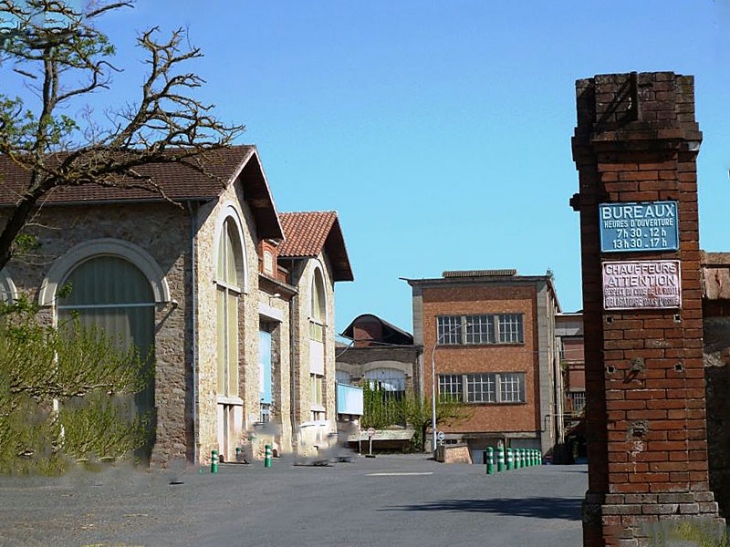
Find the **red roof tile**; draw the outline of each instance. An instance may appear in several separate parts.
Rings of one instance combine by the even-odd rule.
[[[354,279],[343,237],[336,212],[331,211],[325,212],[305,212],[283,213],[279,215],[285,238],[279,249],[279,256],[283,258],[314,258],[325,250],[333,266],[334,281],[350,281]]]

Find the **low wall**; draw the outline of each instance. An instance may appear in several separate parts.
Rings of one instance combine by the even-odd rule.
[[[453,445],[442,445],[437,447],[436,457],[437,461],[444,463],[460,463],[471,464],[472,462],[471,455],[467,444],[455,444]]]

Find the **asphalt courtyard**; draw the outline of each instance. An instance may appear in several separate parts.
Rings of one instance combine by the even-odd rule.
[[[413,546],[576,547],[581,545],[580,505],[587,486],[587,466],[534,466],[487,476],[484,465],[441,464],[421,456],[379,456],[371,459],[355,455],[350,462],[340,462],[325,466],[302,465],[286,458],[276,459],[268,469],[260,462],[248,465],[223,464],[215,475],[207,468],[183,466],[163,471],[141,472],[118,466],[99,473],[72,473],[61,478],[0,478],[0,546],[83,546],[106,547],[205,546],[282,547]]]

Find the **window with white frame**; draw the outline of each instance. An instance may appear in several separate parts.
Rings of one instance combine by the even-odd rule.
[[[466,344],[491,344],[495,343],[495,331],[494,316],[490,315],[475,315],[471,316],[466,316]]]
[[[524,388],[524,374],[516,373],[501,373],[498,378],[499,384],[499,396],[500,402],[507,403],[517,403],[524,402],[525,397]]]
[[[217,385],[218,395],[227,396],[238,396],[238,302],[242,292],[238,273],[242,259],[241,254],[241,245],[235,224],[230,217],[225,221],[219,241],[216,275],[217,301],[217,325],[218,343],[217,350],[218,372],[218,380]]]
[[[467,401],[477,403],[492,403],[497,401],[496,386],[496,379],[494,374],[471,374],[466,376],[467,394]]]
[[[463,401],[463,379],[462,375],[439,375],[439,400],[458,401]]]
[[[324,394],[324,376],[316,374],[310,374],[311,402],[312,420],[316,421],[325,419]]]
[[[525,373],[473,373],[471,374],[461,374],[439,375],[439,395],[441,399],[455,400],[470,404],[487,403],[525,403]]]
[[[501,314],[497,316],[499,320],[499,342],[507,344],[510,343],[523,343],[523,323],[521,314]]]
[[[437,316],[437,343],[443,345],[524,344],[523,314],[516,313],[508,314],[492,314],[453,316]]]
[[[461,343],[461,337],[462,318],[458,316],[441,316],[437,318],[437,340],[439,344],[457,344]]]

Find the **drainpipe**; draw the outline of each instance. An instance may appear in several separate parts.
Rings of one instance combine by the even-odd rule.
[[[296,444],[297,451],[299,447],[297,439],[298,437],[298,427],[297,404],[298,399],[297,388],[297,361],[295,352],[297,335],[295,337],[296,328],[295,313],[297,306],[299,297],[297,293],[289,300],[289,313],[290,331],[289,335],[290,343],[290,396],[291,414],[292,436],[292,445]],[[294,277],[294,270],[295,262],[292,258],[290,262],[290,274],[293,282]]]
[[[195,212],[190,201],[187,204],[190,217],[190,251],[191,273],[191,283],[192,287],[191,294],[192,336],[192,361],[191,365],[192,385],[192,412],[193,416],[192,423],[193,459],[194,464],[198,464],[198,453],[197,424],[198,420],[197,397],[197,345],[197,281],[196,268],[197,270],[195,236],[197,229],[195,218]]]

